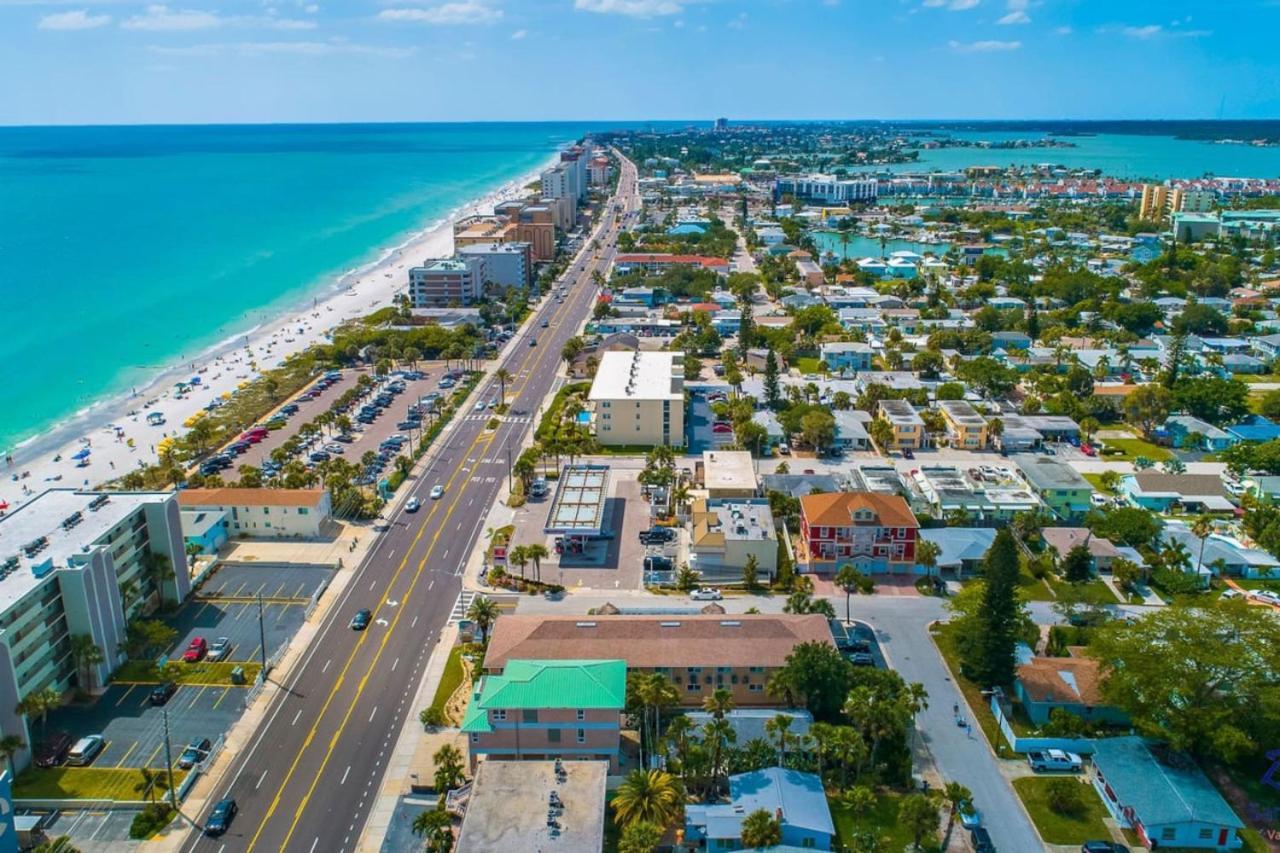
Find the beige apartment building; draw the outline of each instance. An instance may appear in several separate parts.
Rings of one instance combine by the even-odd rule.
[[[970,450],[981,450],[987,446],[989,437],[986,419],[968,402],[961,400],[948,400],[938,402],[938,407],[947,425],[952,446]]]
[[[603,352],[589,395],[589,400],[596,439],[603,445],[684,446],[684,380],[683,365],[679,352]]]
[[[878,402],[878,415],[892,426],[894,433],[894,449],[903,450],[917,450],[924,446],[925,437],[924,422],[913,406],[906,400],[888,399]]]

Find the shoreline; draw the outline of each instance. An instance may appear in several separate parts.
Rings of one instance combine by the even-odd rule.
[[[153,445],[163,437],[185,432],[182,422],[205,405],[295,353],[327,340],[334,327],[389,304],[394,295],[407,287],[407,268],[428,258],[448,256],[453,250],[453,225],[459,219],[479,213],[491,213],[494,205],[517,195],[560,155],[558,148],[533,169],[499,185],[388,244],[372,249],[373,258],[319,278],[304,291],[245,313],[243,327],[206,346],[191,358],[175,357],[166,365],[150,372],[130,390],[104,392],[103,396],[12,447],[0,481],[0,505],[13,511],[47,488],[92,486],[158,460]],[[175,397],[175,383],[199,375],[202,383],[181,398]],[[151,428],[143,419],[153,411],[164,414],[165,425]],[[91,451],[86,465],[77,465],[70,457],[83,448]],[[128,366],[119,375],[129,377]]]

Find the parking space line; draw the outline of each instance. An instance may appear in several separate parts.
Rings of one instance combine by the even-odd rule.
[[[262,648],[260,642],[255,648],[253,652],[246,660],[251,661],[257,661]]]
[[[154,766],[156,760],[163,746],[163,742],[160,742],[155,748],[147,760],[144,766],[149,767]]]
[[[120,698],[115,704],[116,707],[118,707],[124,703],[130,692],[132,692],[136,685],[130,685],[128,688]]]
[[[124,754],[116,765],[116,768],[120,768],[129,757],[138,747],[138,741],[135,740]]]
[[[198,702],[204,691],[208,689],[207,685],[205,686],[201,686],[196,692],[195,696],[192,700],[188,707],[189,708],[194,708],[197,702]]]
[[[212,707],[214,709],[216,709],[230,691],[230,688],[224,687],[222,693],[214,703]]]
[[[310,598],[310,596],[306,594],[305,589],[306,591],[307,584],[304,582],[299,585],[297,590],[291,598]]]
[[[279,587],[268,597],[274,598],[278,598],[283,591],[286,585],[287,581],[282,581]]]

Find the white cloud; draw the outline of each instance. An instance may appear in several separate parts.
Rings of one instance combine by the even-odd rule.
[[[94,29],[110,23],[112,17],[106,14],[92,15],[86,10],[76,10],[66,12],[47,15],[41,18],[37,25],[38,29],[65,31]]]
[[[1020,49],[1023,44],[1019,41],[981,40],[967,43],[951,40],[948,45],[955,51],[964,53],[987,52],[1006,52]]]
[[[511,40],[523,40],[527,35],[527,31],[524,29],[519,29],[511,34]]]
[[[496,9],[479,0],[461,0],[461,2],[450,2],[431,7],[386,9],[378,14],[378,19],[385,21],[420,23],[434,25],[459,25],[493,23],[504,16],[502,10]]]
[[[951,11],[963,11],[971,9],[979,5],[981,0],[924,0],[923,5],[928,8],[945,8]]]
[[[224,22],[216,14],[197,10],[175,10],[163,5],[152,5],[147,7],[145,14],[132,16],[121,24],[122,28],[150,31],[186,31],[206,29],[219,26]]]
[[[316,22],[308,20],[267,18],[261,21],[262,26],[271,29],[286,31],[313,30],[317,27]]]
[[[742,12],[738,16],[727,23],[727,27],[735,29],[741,29],[745,28],[747,22],[748,16],[746,12]]]
[[[1143,39],[1149,39],[1161,35],[1164,31],[1162,26],[1157,24],[1142,26],[1129,26],[1122,29],[1123,34],[1132,38]]]
[[[1069,26],[1059,26],[1053,31],[1059,35],[1069,35],[1074,32],[1073,28]]]
[[[610,14],[617,14],[640,18],[678,14],[683,11],[681,0],[575,0],[574,8],[583,11]]]
[[[1025,11],[1015,10],[1008,13],[997,20],[997,25],[1009,25],[1028,24],[1031,20]]]
[[[1125,26],[1118,29],[1121,34],[1130,38],[1141,40],[1151,40],[1159,38],[1198,38],[1212,35],[1212,31],[1199,29],[1195,30],[1188,30],[1178,29],[1170,30],[1159,24],[1150,24],[1141,26]],[[1174,27],[1178,26],[1176,21]]]

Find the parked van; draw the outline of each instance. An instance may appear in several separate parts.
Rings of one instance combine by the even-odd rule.
[[[102,736],[96,734],[84,737],[77,741],[71,748],[67,756],[67,765],[72,766],[88,766],[104,748],[105,742]]]

